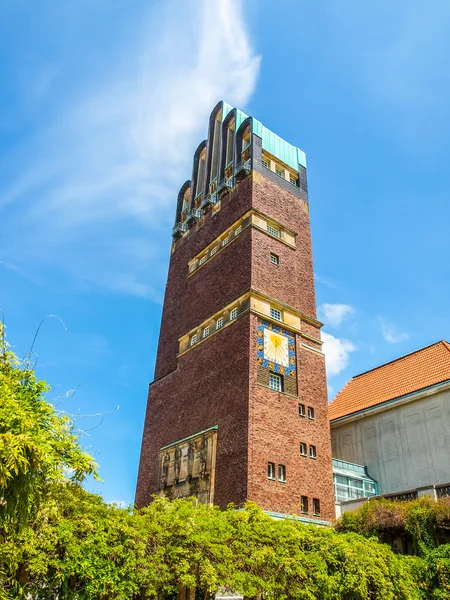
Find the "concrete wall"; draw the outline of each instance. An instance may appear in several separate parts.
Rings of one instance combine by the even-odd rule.
[[[332,454],[335,458],[367,466],[369,475],[377,481],[379,488],[379,494],[386,494],[450,481],[450,389],[425,393],[417,399],[395,405],[377,413],[359,417],[351,422],[331,423]]]

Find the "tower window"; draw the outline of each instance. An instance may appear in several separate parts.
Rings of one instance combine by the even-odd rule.
[[[275,480],[275,464],[272,462],[268,462],[268,479]]]
[[[283,169],[276,165],[275,170],[276,175],[277,175],[282,178],[284,178],[285,174]]]
[[[233,320],[237,318],[238,314],[238,308],[236,307],[232,309],[230,313],[230,320]]]
[[[315,412],[313,407],[308,407],[308,418],[312,420],[314,420],[315,416]]]
[[[199,263],[199,265],[203,265],[205,263],[206,259],[206,255],[204,255],[204,256],[200,258]]]
[[[283,465],[278,465],[278,480],[281,482],[286,482],[286,467]]]
[[[309,509],[308,502],[308,497],[306,496],[301,496],[301,512],[304,513],[308,513]]]
[[[279,256],[273,253],[270,253],[270,262],[273,264],[278,266],[279,264]]]
[[[304,404],[300,404],[299,403],[298,408],[299,417],[305,417],[305,406]]]
[[[315,459],[317,458],[316,447],[317,446],[311,445],[310,444],[310,448],[309,455],[310,453],[310,458]]]
[[[320,500],[315,498],[313,498],[313,514],[316,516],[320,516]]]
[[[306,457],[307,455],[307,447],[306,443],[302,442],[300,444],[300,455]]]
[[[284,391],[283,390],[283,376],[275,373],[270,372],[269,381],[269,387],[273,390],[280,392]]]
[[[217,251],[217,246],[216,246],[212,248],[210,252],[210,256],[216,255],[215,254]]]
[[[219,317],[221,318],[217,319],[216,324],[216,330],[220,329],[221,327],[222,329],[223,323],[223,317]]]
[[[263,159],[261,161],[262,166],[264,166],[266,168],[270,168],[269,163],[267,160]]]
[[[267,224],[267,232],[272,235],[278,238],[280,238],[280,230],[277,228],[269,224]]]
[[[208,326],[204,328],[203,333],[203,338],[207,338],[205,337],[209,336],[210,332],[210,327]]]
[[[282,321],[282,312],[279,310],[271,307],[270,310],[270,316],[274,319],[278,321]]]
[[[240,226],[235,230],[234,235],[236,236],[240,234],[242,230],[242,226]]]
[[[190,342],[190,346],[192,346],[197,343],[197,334],[193,334],[195,335],[192,335]]]
[[[297,187],[298,183],[298,180],[295,178],[291,176],[290,176],[289,180],[291,184],[292,185],[296,187]]]
[[[226,236],[222,241],[222,246],[226,246],[224,245],[228,244],[229,240],[229,236]]]

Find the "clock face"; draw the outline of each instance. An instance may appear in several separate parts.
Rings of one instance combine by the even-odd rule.
[[[270,361],[272,361],[287,368],[289,367],[289,342],[287,336],[281,334],[276,332],[271,329],[265,328],[264,331],[264,358]]]

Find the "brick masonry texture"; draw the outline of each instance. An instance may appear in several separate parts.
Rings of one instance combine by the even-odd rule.
[[[222,199],[220,209],[207,214],[201,227],[195,226],[175,244],[169,269],[154,382],[150,385],[136,496],[137,505],[145,505],[157,490],[157,458],[160,447],[213,426],[218,426],[214,503],[224,508],[230,501],[240,505],[247,499],[255,500],[266,510],[283,513],[300,513],[300,495],[310,497],[310,514],[312,519],[312,497],[321,501],[321,519],[332,520],[334,516],[330,439],[324,356],[306,348],[301,343],[321,347],[296,335],[297,379],[298,397],[276,392],[258,382],[257,345],[257,316],[247,313],[177,358],[178,338],[252,288],[288,305],[312,317],[316,315],[308,206],[306,201],[271,179],[253,171],[252,175],[240,181],[237,187]],[[298,233],[296,250],[254,228],[248,227],[231,243],[188,278],[188,261],[251,208],[255,208]],[[267,480],[268,461],[286,466],[287,483]],[[300,441],[317,446],[317,459],[302,458],[299,449]],[[299,401],[315,409],[315,421],[297,416]],[[321,336],[316,326],[303,324],[305,332],[317,338]],[[279,267],[269,262],[271,251],[280,257]]]

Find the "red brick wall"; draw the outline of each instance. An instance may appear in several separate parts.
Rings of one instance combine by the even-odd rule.
[[[249,315],[248,313],[208,338],[179,358],[177,370],[150,386],[136,497],[137,505],[144,505],[149,502],[151,494],[157,490],[157,456],[161,447],[218,424],[214,503],[224,508],[230,502],[241,504],[247,497],[248,390],[249,362],[248,342],[249,338]]]
[[[303,348],[297,335],[297,371],[299,394],[304,405],[315,407],[315,421],[298,418],[298,398],[275,392],[256,383],[257,316],[247,314],[203,341],[177,359],[178,338],[186,333],[252,287],[315,318],[315,302],[308,209],[306,203],[275,183],[259,175],[243,180],[221,203],[220,212],[207,214],[202,228],[193,228],[177,242],[170,264],[163,314],[154,383],[150,386],[136,497],[138,505],[146,504],[157,488],[157,458],[160,447],[218,424],[215,495],[214,502],[224,508],[230,501],[239,504],[249,497],[267,510],[284,513],[299,513],[300,495],[310,497],[310,516],[312,516],[312,498],[320,498],[322,519],[333,519],[334,512],[324,356]],[[295,250],[254,228],[246,229],[231,243],[188,278],[188,263],[192,258],[252,207],[264,213],[298,233]],[[269,481],[267,475],[267,461],[286,465],[287,484]],[[318,458],[314,460],[299,456],[300,441],[316,445]],[[269,258],[270,251],[280,256],[280,267],[271,265]],[[320,331],[309,325],[304,328],[316,338]]]
[[[300,495],[309,496],[310,512],[308,516],[312,518],[312,498],[319,498],[321,505],[321,519],[331,520],[335,517],[332,482],[330,432],[327,412],[328,408],[325,373],[324,356],[302,347],[300,337],[296,335],[296,351],[299,392],[299,398],[280,393],[259,385],[256,381],[257,373],[256,355],[257,339],[257,317],[252,315],[251,337],[249,421],[249,497],[267,510],[284,513],[300,514]],[[287,483],[269,480],[267,476],[267,462],[286,465]],[[300,442],[312,444],[317,448],[317,460],[300,456]],[[315,420],[298,417],[298,402],[315,408]]]
[[[276,298],[312,317],[316,317],[316,308],[312,259],[309,213],[307,203],[268,179],[260,176],[254,179],[253,190],[253,208],[266,214],[297,233],[295,250],[258,230],[253,230],[253,255],[252,286],[256,289]],[[268,266],[270,251],[278,254],[280,258],[280,267]]]

